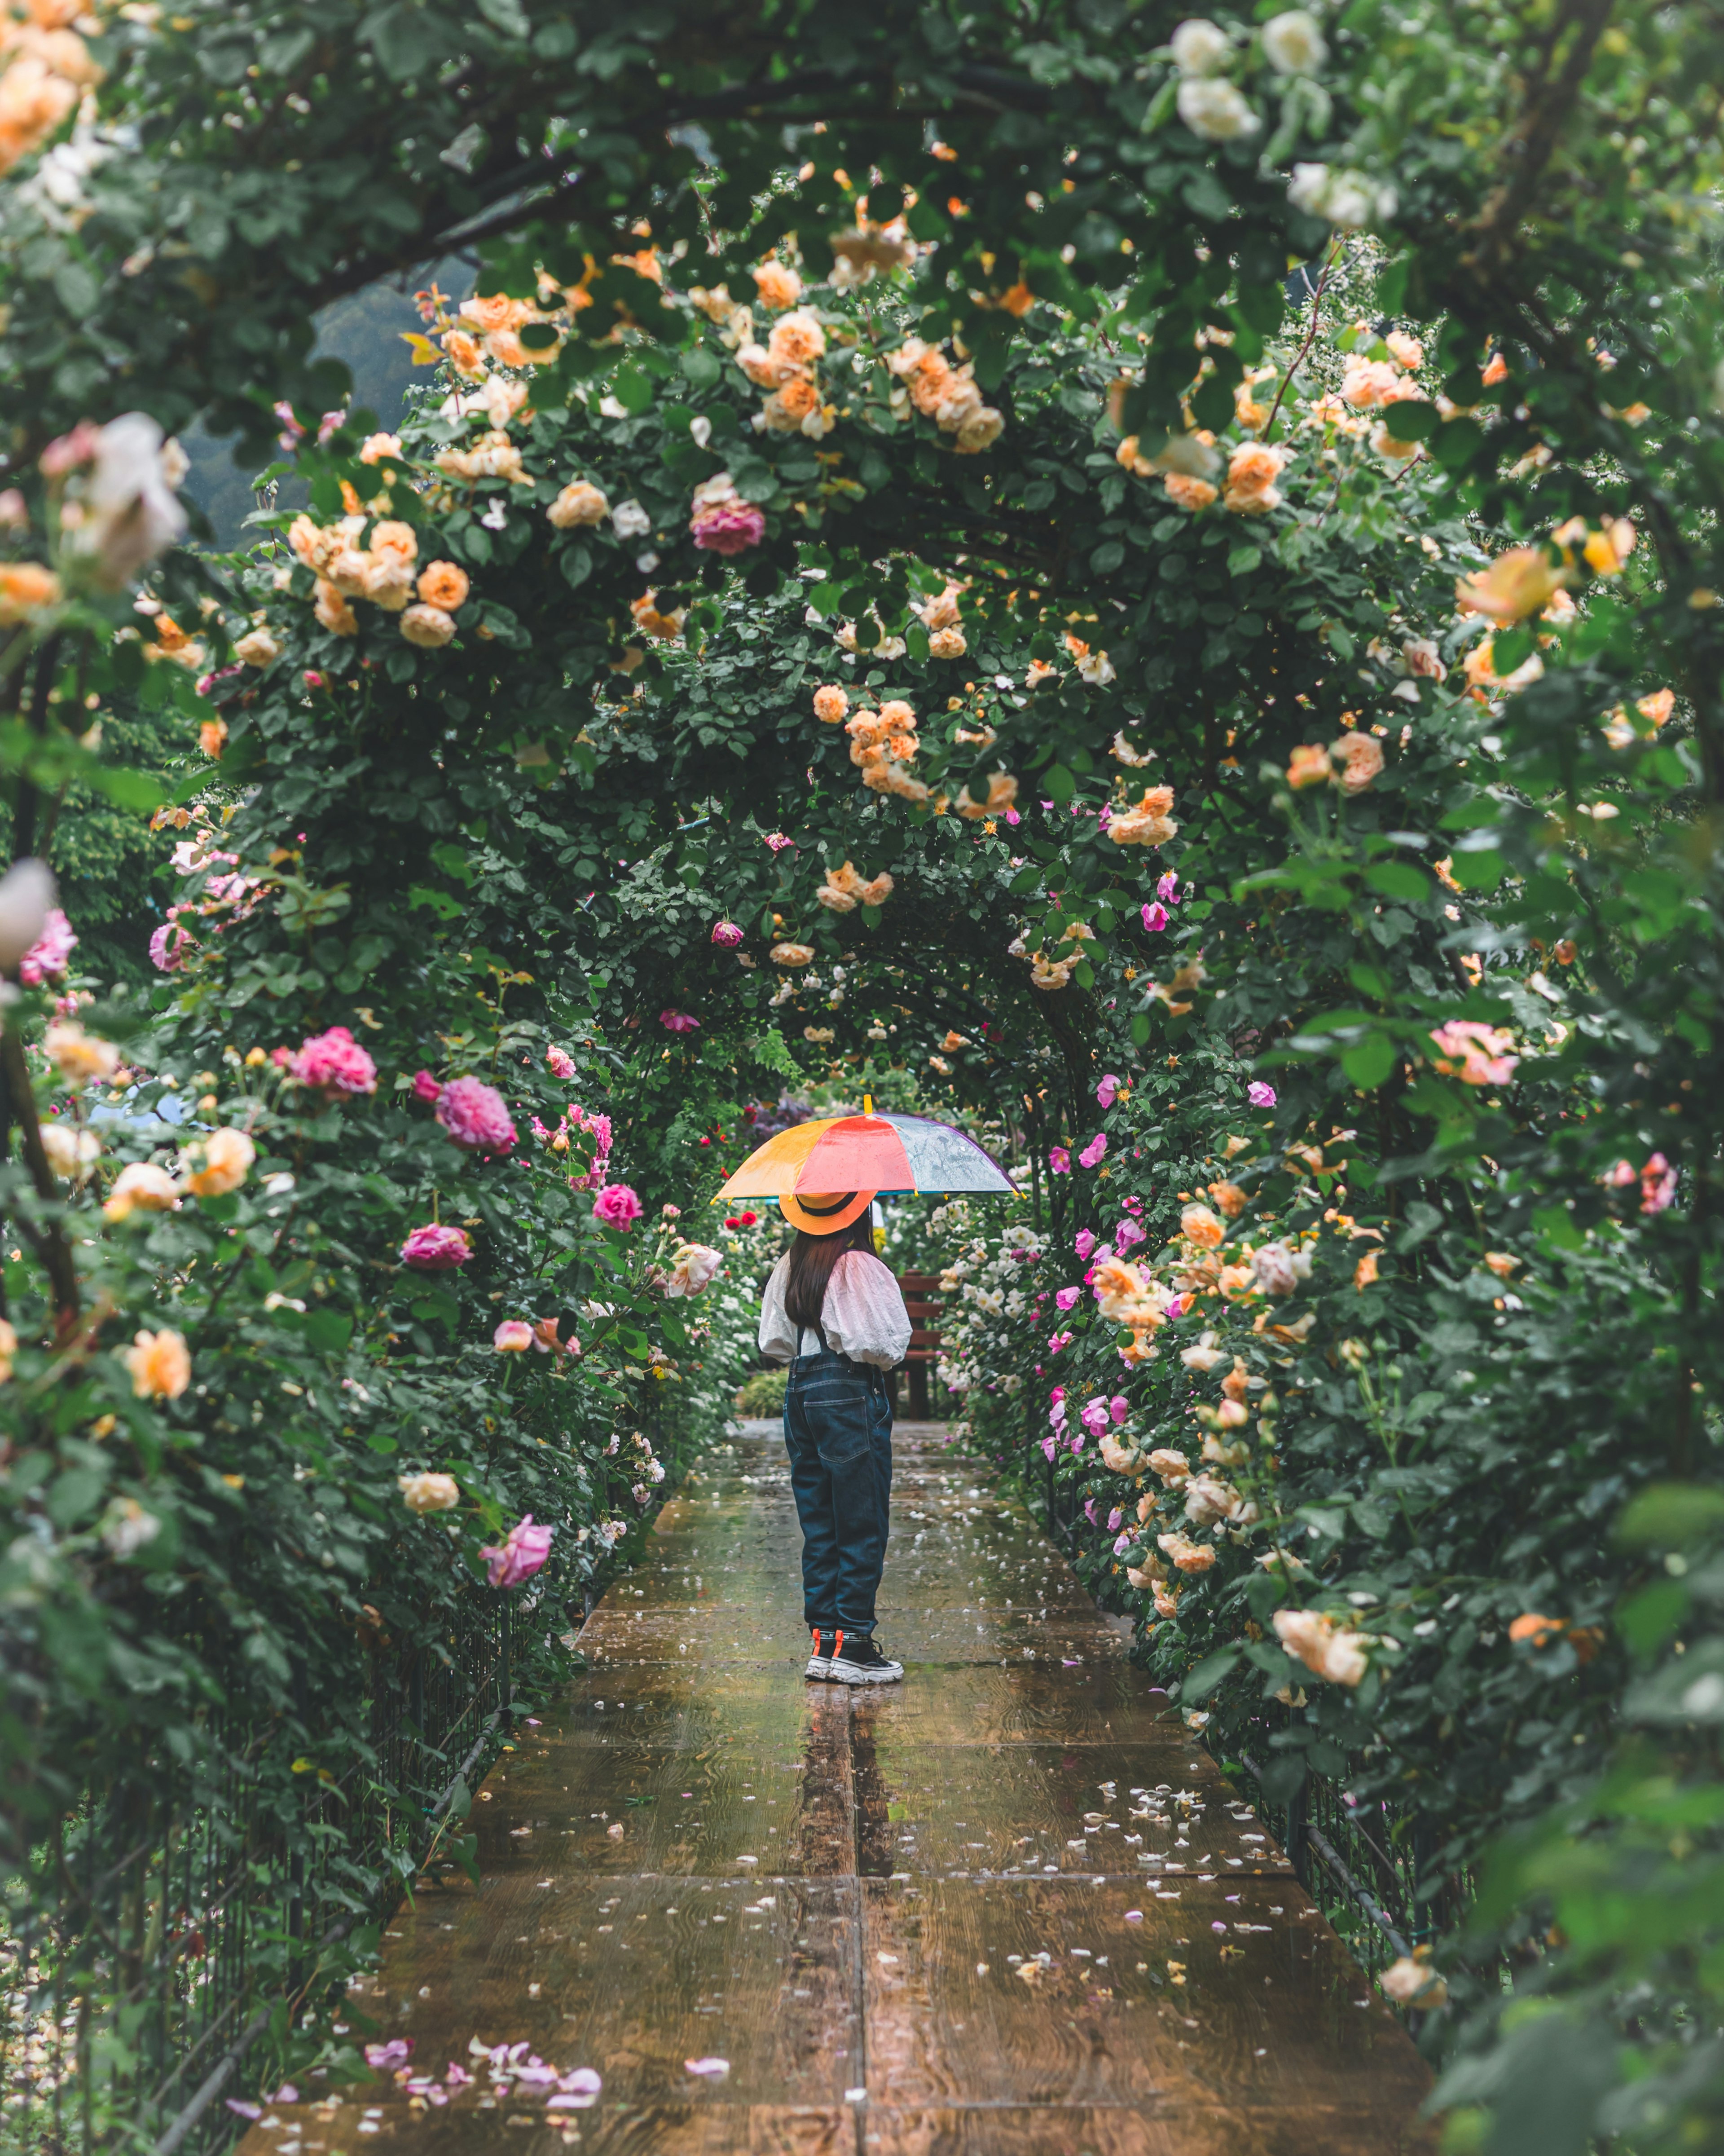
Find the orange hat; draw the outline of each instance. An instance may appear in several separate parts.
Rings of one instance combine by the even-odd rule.
[[[871,1190],[859,1193],[782,1194],[777,1199],[782,1215],[792,1225],[808,1234],[820,1236],[838,1233],[854,1222],[872,1203],[876,1193]]]

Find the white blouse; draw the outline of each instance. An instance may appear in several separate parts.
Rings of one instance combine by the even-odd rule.
[[[822,1323],[830,1348],[854,1361],[889,1369],[902,1361],[911,1339],[912,1325],[895,1277],[875,1255],[853,1249],[840,1255],[830,1276],[822,1309]],[[804,1328],[799,1335],[787,1315],[784,1296],[789,1260],[788,1254],[775,1266],[764,1291],[758,1337],[761,1353],[771,1360],[783,1363],[821,1351],[818,1332]]]

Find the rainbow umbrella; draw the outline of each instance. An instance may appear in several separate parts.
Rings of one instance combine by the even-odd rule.
[[[958,1129],[931,1120],[903,1114],[875,1112],[859,1114],[813,1119],[777,1133],[757,1149],[731,1176],[718,1194],[718,1202],[742,1198],[873,1190],[881,1194],[1018,1194],[1006,1176],[981,1147]]]

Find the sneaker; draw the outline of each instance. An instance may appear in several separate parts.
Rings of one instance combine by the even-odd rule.
[[[830,1681],[831,1661],[832,1658],[830,1644],[834,1640],[834,1634],[815,1628],[812,1634],[812,1650],[804,1674],[809,1681]]]
[[[901,1681],[904,1673],[902,1665],[882,1655],[871,1635],[851,1635],[847,1643],[845,1633],[837,1632],[829,1666],[829,1681],[854,1686]]]

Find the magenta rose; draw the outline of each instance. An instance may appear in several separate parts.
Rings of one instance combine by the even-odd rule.
[[[401,1247],[400,1256],[408,1267],[429,1271],[454,1269],[469,1262],[474,1255],[469,1235],[460,1228],[428,1223],[413,1230]]]
[[[677,1034],[688,1033],[700,1029],[700,1021],[688,1014],[666,1009],[660,1015],[660,1023],[667,1029]]]
[[[765,534],[766,521],[763,513],[756,506],[733,500],[705,505],[690,518],[690,527],[696,547],[730,557],[758,545]]]
[[[576,1068],[573,1060],[565,1050],[559,1046],[553,1045],[546,1048],[545,1060],[552,1075],[561,1081],[567,1081],[573,1078]]]
[[[603,1187],[596,1196],[593,1207],[594,1218],[608,1226],[625,1230],[630,1224],[641,1217],[643,1208],[634,1188],[623,1183],[612,1183]]]
[[[744,931],[741,927],[727,919],[723,919],[716,923],[711,931],[711,940],[714,944],[725,948],[733,948],[744,940]]]
[[[150,938],[148,948],[151,962],[157,969],[167,973],[180,970],[198,947],[196,940],[175,921],[171,920],[156,929]]]
[[[1095,1167],[1106,1155],[1108,1143],[1106,1133],[1098,1133],[1081,1152],[1079,1156],[1080,1164],[1087,1168]]]
[[[1049,1158],[1050,1172],[1054,1174],[1063,1174],[1070,1173],[1070,1158],[1069,1149],[1064,1147],[1056,1146],[1050,1148]]]
[[[335,1025],[319,1035],[308,1037],[287,1064],[290,1075],[304,1085],[346,1095],[370,1095],[376,1091],[376,1066],[371,1056],[355,1041],[348,1028]]]
[[[72,951],[80,941],[64,911],[57,907],[48,911],[42,935],[24,954],[18,966],[19,978],[25,985],[38,986],[48,977],[64,973]]]
[[[516,1143],[518,1134],[501,1095],[494,1088],[470,1076],[454,1080],[443,1088],[435,1108],[436,1118],[457,1145],[464,1150],[496,1154],[506,1153]]]
[[[415,1097],[421,1101],[434,1104],[440,1097],[444,1089],[442,1084],[426,1070],[422,1069],[415,1074],[412,1082],[412,1090]]]
[[[511,1588],[525,1582],[541,1569],[547,1558],[554,1530],[551,1526],[536,1525],[529,1514],[512,1528],[501,1548],[486,1547],[478,1553],[487,1562],[490,1584],[495,1588]]]

